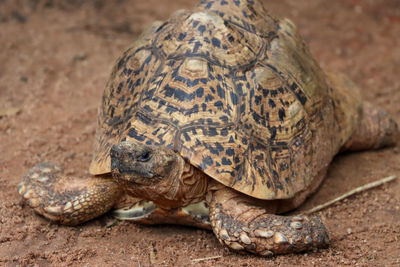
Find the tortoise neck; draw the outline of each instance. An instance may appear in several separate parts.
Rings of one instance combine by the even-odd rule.
[[[208,188],[210,178],[200,170],[195,167],[185,160],[178,154],[177,160],[171,167],[170,177],[165,178],[166,183],[163,185],[165,189],[158,195],[160,199],[152,199],[159,206],[167,209],[186,206],[190,204],[199,202],[205,199],[206,192]]]
[[[181,175],[181,179],[182,187],[187,203],[185,204],[195,203],[200,201],[204,199],[208,186],[210,178],[202,171],[195,167],[191,164],[185,160],[183,160],[184,162],[183,170]]]

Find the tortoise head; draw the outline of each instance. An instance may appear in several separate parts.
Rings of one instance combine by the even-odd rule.
[[[136,142],[124,141],[113,146],[110,152],[111,160],[111,169],[114,176],[119,181],[123,181],[130,182],[141,185],[154,185],[160,182],[164,178],[169,177],[171,172],[179,160],[177,155],[173,151],[163,147],[152,147]]]
[[[128,194],[155,202],[159,206],[167,208],[179,207],[190,203],[199,193],[197,189],[199,183],[204,184],[205,179],[201,179],[201,175],[206,176],[203,174],[197,176],[193,174],[188,178],[184,173],[185,165],[188,165],[180,155],[172,150],[161,146],[149,146],[139,142],[128,141],[124,141],[113,146],[110,152],[111,162],[111,170],[113,178],[125,189]],[[204,191],[205,186],[200,186]]]

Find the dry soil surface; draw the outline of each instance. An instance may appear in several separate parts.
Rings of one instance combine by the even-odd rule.
[[[49,222],[36,214],[21,201],[16,189],[22,175],[31,167],[40,162],[50,160],[61,163],[71,175],[87,176],[96,125],[96,112],[110,69],[118,56],[153,20],[165,20],[174,10],[192,7],[194,0],[158,1],[99,0],[85,1],[16,0],[1,0],[0,5],[0,179],[0,265],[13,266],[148,266],[152,265],[175,266],[375,266],[400,266],[400,180],[351,197],[318,213],[325,218],[333,243],[329,248],[305,253],[267,258],[231,252],[218,243],[212,232],[179,226],[142,226],[127,222],[115,222],[111,215],[106,215],[77,227],[60,226]],[[398,0],[343,0],[329,1],[265,0],[265,7],[293,20],[323,67],[347,73],[361,88],[363,98],[383,107],[400,122],[400,4]],[[349,153],[337,156],[331,165],[328,176],[321,188],[301,209],[306,209],[328,200],[359,185],[390,175],[400,175],[400,146],[392,148],[360,153]],[[206,257],[217,258],[200,261],[194,260]]]

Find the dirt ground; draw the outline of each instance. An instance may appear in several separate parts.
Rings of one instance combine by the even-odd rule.
[[[23,204],[15,189],[22,176],[34,164],[49,160],[63,164],[69,174],[87,176],[96,124],[96,112],[110,69],[121,51],[129,45],[135,37],[153,21],[166,19],[174,10],[192,7],[194,0],[159,1],[155,0],[137,1],[120,0],[64,1],[38,0],[1,0],[0,8],[0,113],[9,112],[0,116],[0,266],[148,266],[152,265],[173,266],[343,266],[400,266],[400,180],[351,197],[318,213],[325,218],[333,243],[329,248],[306,253],[266,258],[231,252],[219,244],[212,232],[179,226],[142,226],[127,222],[116,222],[110,214],[76,227],[66,227],[50,223]],[[360,86],[364,98],[385,108],[400,122],[400,4],[398,0],[343,0],[329,1],[265,0],[265,7],[293,20],[323,67],[345,72]],[[357,186],[391,175],[400,175],[400,145],[394,148],[358,153],[348,153],[336,157],[330,168],[328,176],[321,188],[301,209],[306,209],[333,198]],[[212,256],[216,259],[198,261],[193,260]]]

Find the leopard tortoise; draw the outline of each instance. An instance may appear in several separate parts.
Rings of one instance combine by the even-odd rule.
[[[53,221],[69,225],[75,225],[99,216],[112,209],[117,218],[150,224],[167,223],[183,224],[212,229],[219,241],[234,250],[246,250],[263,256],[301,251],[324,246],[330,242],[326,228],[318,217],[276,215],[298,207],[319,186],[333,157],[340,151],[372,149],[394,144],[397,137],[397,125],[386,112],[371,104],[363,102],[355,85],[342,75],[323,71],[313,57],[291,21],[273,16],[265,10],[259,1],[248,0],[220,1],[202,1],[190,11],[180,10],[164,23],[157,22],[139,37],[123,54],[115,64],[103,95],[98,115],[98,127],[90,172],[93,176],[82,179],[64,176],[60,167],[52,163],[41,163],[27,172],[18,188],[19,193],[36,212]]]

